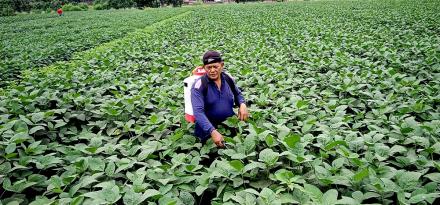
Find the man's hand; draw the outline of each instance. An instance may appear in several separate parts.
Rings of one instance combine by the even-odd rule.
[[[246,104],[245,103],[241,103],[243,104],[240,104],[240,107],[238,111],[238,118],[242,121],[246,121],[248,119],[249,115]]]
[[[223,142],[224,140],[223,136],[216,130],[213,130],[211,133],[211,137],[213,141],[217,146],[218,147],[219,147],[223,148],[224,146]]]

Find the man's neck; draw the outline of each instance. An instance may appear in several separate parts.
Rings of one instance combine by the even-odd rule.
[[[218,79],[217,77],[216,81],[215,79],[214,81],[218,88],[219,90],[221,87],[221,74]]]

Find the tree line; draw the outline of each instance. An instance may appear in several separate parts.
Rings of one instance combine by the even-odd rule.
[[[68,5],[67,10],[86,10],[90,7],[97,10],[109,9],[113,8],[115,9],[136,7],[140,8],[147,7],[159,7],[163,6],[170,5],[177,7],[183,5],[183,0],[0,0],[0,16],[4,16],[13,15],[17,12],[44,11],[49,11],[58,9]]]

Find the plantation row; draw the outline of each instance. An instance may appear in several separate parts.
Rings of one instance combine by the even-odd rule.
[[[213,204],[436,204],[440,195],[439,88],[440,6],[438,1],[403,1],[329,2],[315,2],[214,6],[191,11],[130,34],[126,37],[76,55],[69,62],[58,62],[51,66],[25,72],[21,83],[0,91],[0,129],[0,178],[4,191],[0,197],[3,204],[15,201],[25,204],[109,204],[114,203],[137,204],[194,204],[204,202],[202,194],[214,193]],[[183,80],[200,61],[201,54],[210,49],[220,50],[224,55],[226,69],[233,75],[248,101],[251,118],[247,124],[231,117],[219,131],[227,136],[227,148],[219,151],[212,143],[202,146],[192,134],[194,125],[185,123],[183,115]],[[217,152],[221,156],[209,164],[207,156]]]
[[[64,16],[46,15],[25,15],[14,17],[6,17],[0,18],[0,26],[2,28],[0,32],[0,55],[1,59],[0,66],[0,87],[5,86],[12,80],[20,78],[20,71],[46,66],[58,61],[62,61],[69,60],[75,52],[86,50],[108,41],[122,37],[136,29],[143,28],[151,24],[173,16],[183,12],[188,9],[162,9],[160,10],[136,10],[104,11],[82,12],[69,13]]]

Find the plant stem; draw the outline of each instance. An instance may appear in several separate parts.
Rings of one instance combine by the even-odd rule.
[[[1,193],[0,198],[1,200],[3,196],[6,191],[7,190],[3,190],[2,195]]]

